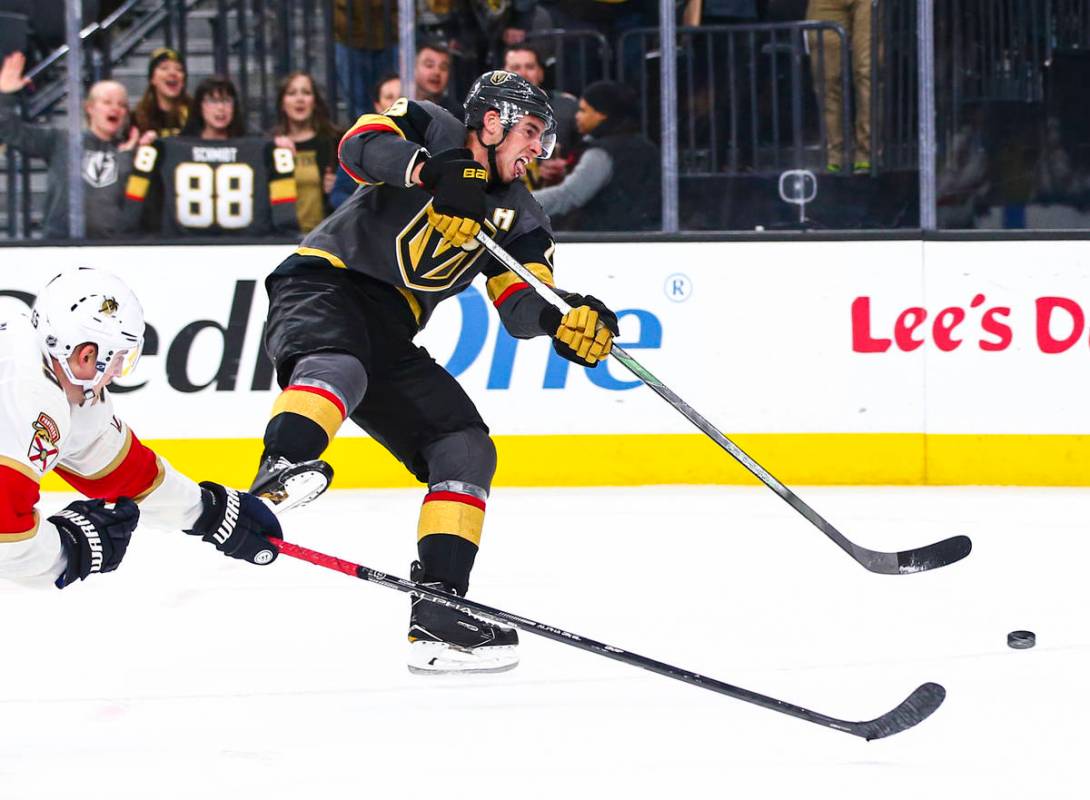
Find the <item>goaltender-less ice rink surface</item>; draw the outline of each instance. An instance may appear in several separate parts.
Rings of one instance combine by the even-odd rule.
[[[900,576],[870,575],[764,488],[646,487],[617,489],[498,489],[492,499],[471,595],[480,601],[838,717],[859,720],[884,713],[925,680],[946,685],[947,703],[914,730],[871,743],[525,634],[520,667],[506,674],[457,679],[412,677],[403,666],[408,599],[399,593],[285,557],[265,569],[230,561],[195,539],[150,530],[139,532],[120,570],[59,592],[0,587],[5,650],[0,669],[0,798],[411,798],[928,798],[1085,797],[1090,693],[1090,590],[1088,586],[1090,494],[1082,490],[995,488],[814,488],[799,494],[861,545],[888,550],[920,545],[960,532],[972,536],[976,548],[967,560],[932,573]],[[286,520],[288,539],[398,575],[408,573],[420,491],[335,491]],[[1008,630],[1035,630],[1038,647],[1018,652],[1005,646]],[[52,511],[72,497],[48,494],[41,507]]]

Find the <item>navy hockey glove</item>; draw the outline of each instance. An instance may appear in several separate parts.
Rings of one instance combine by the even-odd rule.
[[[424,188],[433,194],[434,200],[428,210],[429,221],[452,246],[461,247],[476,236],[486,215],[486,204],[487,172],[477,161],[473,160],[471,151],[465,148],[456,148],[443,151],[429,158],[420,170],[419,179]]]
[[[546,332],[552,332],[554,350],[564,358],[578,364],[593,368],[611,352],[613,337],[619,334],[618,317],[599,300],[590,295],[584,296],[563,291],[558,292],[573,309],[564,315],[551,305],[542,311],[540,321]]]
[[[67,560],[66,570],[55,582],[61,590],[78,579],[83,580],[93,573],[103,573],[115,570],[124,557],[133,531],[139,520],[139,507],[129,498],[119,498],[112,509],[108,508],[103,500],[76,501],[48,519],[58,529]]]
[[[273,512],[259,499],[251,494],[206,481],[200,483],[204,508],[194,527],[184,532],[201,536],[204,541],[211,543],[225,555],[259,565],[264,565],[274,562],[279,552],[270,539],[283,539],[280,524]]]

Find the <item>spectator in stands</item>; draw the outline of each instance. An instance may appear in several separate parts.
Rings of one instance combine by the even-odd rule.
[[[584,135],[587,148],[572,172],[559,184],[532,193],[553,219],[554,227],[583,231],[632,231],[658,229],[661,218],[661,166],[659,149],[640,133],[637,121],[638,113],[634,92],[625,85],[610,81],[599,81],[588,86],[579,100],[576,122],[579,132]]]
[[[140,132],[153,131],[160,137],[177,135],[186,124],[191,103],[191,99],[186,90],[187,73],[184,61],[176,51],[162,46],[151,53],[148,68],[148,85],[134,112],[134,121]]]
[[[286,76],[280,83],[277,99],[278,121],[274,131],[277,144],[288,144],[294,151],[297,198],[296,207],[300,230],[305,233],[313,229],[332,209],[328,199],[333,189],[337,166],[337,148],[341,133],[335,129],[331,121],[328,106],[310,74],[298,70]]]
[[[84,184],[85,233],[88,239],[111,238],[124,231],[121,213],[125,181],[132,168],[133,150],[139,142],[139,130],[129,125],[127,93],[123,85],[114,81],[100,81],[91,87],[84,105],[87,128],[83,135],[83,161],[80,171]],[[21,119],[16,96],[30,81],[24,77],[25,57],[23,53],[15,52],[5,57],[0,68],[0,141],[28,156],[45,160],[48,166],[47,193],[43,226],[46,238],[69,238],[68,183],[68,132],[63,129],[25,123]]]
[[[216,140],[240,137],[246,135],[245,118],[242,111],[237,89],[231,80],[222,76],[212,76],[199,83],[192,101],[186,124],[181,132],[182,136]]]
[[[523,179],[531,190],[555,184],[562,180],[567,168],[567,160],[573,153],[578,140],[575,124],[575,116],[579,101],[573,96],[565,92],[554,90],[548,92],[549,102],[554,112],[557,123],[557,145],[550,160],[536,160],[529,165]],[[535,86],[541,87],[546,76],[540,53],[534,46],[524,43],[509,45],[505,53],[504,69],[519,75]]]
[[[543,3],[557,28],[568,29],[596,30],[602,34],[620,56],[627,80],[634,80],[645,60],[636,40],[640,37],[629,38],[623,46],[621,40],[623,34],[636,28],[658,26],[659,0],[549,0]],[[566,62],[576,74],[595,76],[600,72],[597,62],[598,57],[593,48],[585,48],[586,40],[580,43],[572,42],[567,45],[565,56]],[[657,60],[653,67],[657,74]]]
[[[490,68],[501,59],[505,47],[523,42],[527,33],[534,25],[534,12],[538,0],[510,0],[510,2],[496,2],[496,0],[469,0],[477,26],[477,43],[478,67]]]
[[[537,11],[538,0],[416,0],[418,37],[436,41],[443,41],[460,63],[456,84],[464,89],[482,70],[492,68],[501,58],[504,46],[521,42],[531,27],[550,27],[540,21],[548,19],[548,15]]]
[[[285,135],[274,142],[263,136],[247,136],[238,91],[230,78],[213,76],[202,81],[196,89],[187,124],[180,136],[164,138],[138,150],[125,192],[127,218],[158,219],[158,228],[166,237],[292,234],[298,231],[293,143]],[[154,207],[148,201],[152,198],[160,198]]]
[[[683,11],[682,24],[687,26],[706,25],[720,25],[749,24],[757,22],[758,15],[757,0],[687,0]]]
[[[464,118],[464,110],[461,101],[450,96],[448,89],[450,77],[451,55],[447,45],[439,42],[425,42],[418,46],[414,68],[415,100],[428,100],[448,110],[460,121]]]
[[[372,93],[375,99],[373,106],[375,113],[381,113],[389,108],[402,96],[401,81],[399,75],[393,71],[382,76],[376,83]]]
[[[851,51],[852,79],[855,99],[854,142],[853,170],[859,174],[871,170],[871,112],[870,89],[871,53],[871,18],[872,0],[809,0],[806,17],[810,20],[833,22],[841,25],[847,33],[847,44]],[[819,102],[823,107],[827,137],[827,169],[831,172],[840,172],[845,167],[846,158],[843,125],[844,101],[841,80],[842,58],[840,38],[829,29],[821,33],[823,48],[819,47],[816,32],[809,35],[809,44]],[[824,69],[818,74],[822,60]],[[824,88],[824,100],[820,94]]]
[[[387,73],[376,82],[371,94],[376,98],[373,104],[374,113],[381,114],[391,107],[402,95],[400,77],[395,73]],[[358,188],[359,184],[349,176],[345,170],[337,165],[335,181],[330,196],[330,202],[332,209],[336,209]],[[337,164],[336,152],[334,154],[334,163]]]
[[[353,120],[368,111],[374,100],[371,89],[378,77],[397,68],[398,58],[398,0],[334,0],[334,25],[335,53],[338,82],[347,101],[348,110]]]

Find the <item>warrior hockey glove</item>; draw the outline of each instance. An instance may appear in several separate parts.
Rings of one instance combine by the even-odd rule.
[[[541,325],[547,331],[552,331],[554,350],[564,358],[578,364],[593,368],[611,352],[613,337],[619,334],[618,320],[616,315],[596,298],[572,293],[559,292],[567,303],[572,306],[572,310],[562,316],[560,312],[550,305],[541,313]]]
[[[67,559],[66,571],[56,580],[57,587],[62,589],[79,579],[86,579],[91,573],[115,571],[124,556],[132,533],[139,521],[139,507],[129,498],[119,498],[112,509],[106,508],[104,500],[75,501],[49,519],[60,533],[60,540]]]
[[[452,246],[459,247],[474,239],[486,215],[486,203],[487,171],[473,159],[471,151],[465,148],[457,148],[444,151],[430,157],[420,170],[419,179],[424,188],[433,194],[434,200],[428,210],[429,221]]]
[[[184,532],[201,536],[204,541],[211,543],[225,555],[259,565],[266,565],[275,560],[279,551],[269,540],[283,538],[280,524],[273,512],[259,499],[251,494],[206,481],[200,484],[204,509],[193,528]]]

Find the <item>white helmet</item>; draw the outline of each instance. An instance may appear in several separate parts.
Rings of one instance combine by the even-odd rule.
[[[138,299],[120,279],[110,273],[87,267],[67,269],[52,279],[39,294],[32,310],[31,321],[37,332],[43,352],[57,360],[69,381],[84,388],[85,394],[93,395],[98,384],[106,377],[126,376],[132,373],[142,351],[145,327],[143,311]],[[79,379],[72,372],[68,359],[80,345],[91,343],[97,345],[96,374],[93,379]]]

